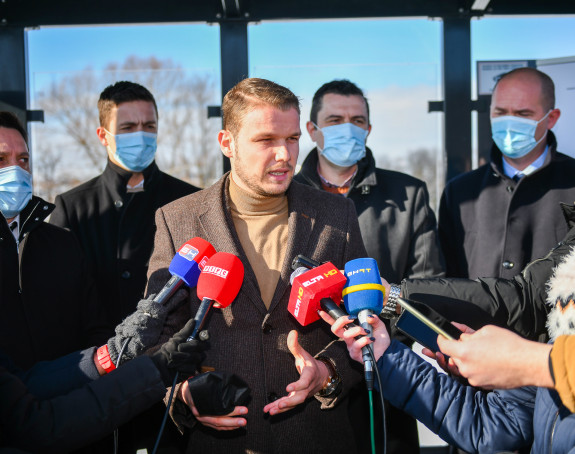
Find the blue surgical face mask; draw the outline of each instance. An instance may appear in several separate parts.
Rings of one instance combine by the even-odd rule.
[[[546,137],[546,133],[538,140],[535,139],[535,134],[538,124],[545,120],[551,111],[551,110],[539,121],[512,116],[502,116],[491,119],[492,137],[499,150],[506,156],[510,158],[520,158],[526,155],[531,151]]]
[[[123,166],[129,170],[135,172],[141,172],[151,164],[154,159],[157,147],[157,133],[138,131],[137,132],[113,135],[115,140],[116,147],[114,158]]]
[[[19,214],[29,202],[32,196],[32,177],[30,173],[18,166],[0,168],[0,210],[6,219],[12,218]]]
[[[345,123],[321,128],[314,124],[314,126],[324,135],[324,147],[320,151],[322,155],[329,161],[334,164],[341,167],[348,167],[355,164],[364,157],[366,153],[365,143],[369,131],[359,127],[350,123]]]

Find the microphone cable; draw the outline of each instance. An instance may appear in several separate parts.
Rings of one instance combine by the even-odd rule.
[[[372,345],[370,344],[366,346],[367,348],[368,354],[373,364],[373,368],[377,382],[380,391],[379,394],[382,411],[382,428],[383,430],[382,435],[383,445],[382,454],[386,454],[386,447],[387,439],[386,424],[385,405],[383,396],[381,391],[382,387],[381,376],[377,367]],[[373,390],[368,386],[368,392],[370,412],[370,430],[372,454],[376,454],[375,435],[374,410],[372,394]],[[348,324],[344,328],[345,330],[349,329]],[[358,336],[357,339],[362,336]]]
[[[376,365],[375,357],[373,351],[372,346],[368,345],[368,350],[371,360],[374,365],[374,370],[378,386],[380,391],[379,393],[380,401],[382,409],[382,433],[383,445],[382,454],[386,454],[387,435],[386,430],[386,424],[385,405],[382,393],[382,385],[379,370]],[[374,415],[373,400],[372,396],[373,390],[368,390],[369,397],[370,415],[370,428],[371,436],[372,454],[376,454],[375,442]]]
[[[154,447],[151,454],[156,454],[166,424],[173,398],[175,388],[178,382],[179,374],[176,370],[170,393],[162,421]]]

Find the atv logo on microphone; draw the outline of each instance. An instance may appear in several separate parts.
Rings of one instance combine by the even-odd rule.
[[[182,246],[178,252],[178,254],[184,258],[189,261],[193,261],[196,256],[199,252],[198,249],[195,248],[189,244],[188,245],[187,243]]]
[[[211,265],[207,265],[209,266],[205,266],[202,272],[204,273],[211,274],[218,276],[225,279],[228,275],[229,271],[219,267]]]

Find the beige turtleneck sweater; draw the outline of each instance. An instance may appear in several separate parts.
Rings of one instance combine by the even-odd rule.
[[[288,205],[287,196],[275,197],[268,197],[251,194],[241,188],[230,178],[229,190],[231,213],[235,228],[244,251],[256,276],[264,304],[269,309],[280,275],[284,260],[288,234]]]

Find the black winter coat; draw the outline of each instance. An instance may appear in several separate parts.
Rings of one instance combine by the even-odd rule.
[[[92,281],[81,249],[73,234],[61,228],[43,222],[55,206],[34,196],[20,214],[20,233],[18,246],[4,218],[0,215],[0,349],[9,353],[19,367],[28,368],[39,361],[53,359],[84,347],[103,344],[112,332],[105,324],[96,300]]]
[[[548,250],[564,237],[568,230],[558,208],[560,202],[572,204],[575,200],[575,160],[556,151],[556,139],[550,130],[547,141],[549,152],[542,167],[516,183],[505,175],[502,166],[502,154],[496,146],[492,148],[491,163],[453,179],[447,185],[442,196],[439,213],[439,235],[449,277],[492,277],[513,278],[531,261],[546,254]]]
[[[94,275],[99,300],[106,308],[109,321],[114,327],[135,310],[137,303],[143,296],[149,259],[152,251],[155,231],[154,216],[158,208],[174,200],[197,191],[197,188],[160,171],[154,161],[144,172],[144,192],[128,193],[126,186],[132,173],[108,161],[107,167],[101,175],[57,197],[55,202],[56,208],[51,217],[51,223],[71,230],[78,238]]]
[[[526,337],[535,340],[547,336],[545,325],[550,308],[546,303],[547,289],[546,285],[552,275],[554,269],[575,246],[575,205],[561,205],[569,230],[565,238],[545,255],[528,264],[521,273],[512,279],[492,278],[482,278],[474,280],[462,279],[427,279],[405,280],[402,285],[402,296],[430,304],[451,320],[464,323],[475,329],[490,323],[509,328]]]
[[[84,351],[79,351],[53,361],[40,363],[24,374],[14,369],[5,355],[0,355],[0,452],[14,452],[15,448],[35,453],[64,453],[93,441],[113,431],[116,427],[160,400],[165,394],[165,388],[159,372],[150,358],[143,356],[128,362],[108,375],[100,378],[93,361],[95,347]]]

